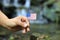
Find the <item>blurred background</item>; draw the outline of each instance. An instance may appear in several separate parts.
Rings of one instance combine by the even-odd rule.
[[[25,34],[23,34],[20,32],[18,32],[14,33],[4,28],[0,27],[0,40],[60,40],[60,0],[0,0],[0,10],[6,14],[6,16],[10,17],[8,18],[13,18],[17,16],[25,16],[29,19],[31,26],[30,27],[31,31]]]

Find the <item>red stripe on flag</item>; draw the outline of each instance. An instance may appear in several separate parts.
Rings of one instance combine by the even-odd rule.
[[[36,20],[36,15],[37,17],[36,13],[31,13],[29,18],[28,16],[29,21],[30,20]]]

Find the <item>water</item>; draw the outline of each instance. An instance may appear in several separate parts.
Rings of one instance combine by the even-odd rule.
[[[31,24],[30,28],[31,30],[32,31],[25,33],[27,34],[22,34],[21,32],[13,33],[9,33],[11,32],[2,28],[3,31],[0,33],[0,36],[2,34],[3,35],[9,35],[10,38],[11,34],[13,36],[14,35],[15,37],[15,35],[19,36],[21,40],[30,40],[30,35],[31,37],[32,33],[36,34],[34,33],[43,34],[49,36],[50,39],[51,37],[51,40],[60,40],[60,28],[59,30],[60,25],[53,23],[49,24]],[[6,33],[4,34],[1,33],[5,33],[4,32],[6,31]],[[8,36],[6,36],[8,38],[9,40]]]
[[[39,33],[40,34],[50,35],[51,40],[57,40],[58,39],[59,40],[60,38],[59,37],[60,37],[60,30],[58,30],[58,25],[56,24],[51,23],[51,24],[31,24],[30,29],[31,29],[31,31],[25,34],[19,34],[19,36],[21,36],[21,38],[22,40],[30,40],[30,37],[32,33]],[[57,38],[56,37],[57,37]],[[56,38],[56,39],[55,39]]]

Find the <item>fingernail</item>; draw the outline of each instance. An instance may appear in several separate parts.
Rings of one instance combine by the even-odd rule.
[[[24,27],[27,27],[27,24],[25,22]]]

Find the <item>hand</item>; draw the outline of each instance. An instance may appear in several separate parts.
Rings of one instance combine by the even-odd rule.
[[[17,31],[22,30],[22,33],[26,33],[26,32],[30,31],[29,26],[30,26],[29,22],[27,18],[23,16],[19,16],[11,19],[9,19],[9,24],[8,22],[9,25],[5,28],[7,28],[12,31],[14,32]]]

